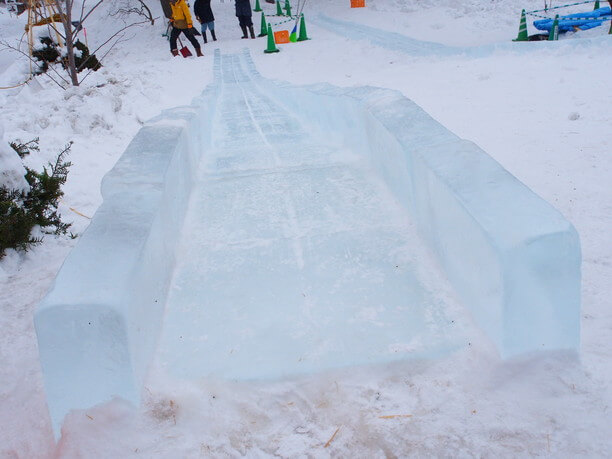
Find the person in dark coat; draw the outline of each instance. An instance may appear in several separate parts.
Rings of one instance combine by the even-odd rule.
[[[214,27],[214,16],[211,7],[211,0],[196,0],[194,4],[194,11],[196,19],[200,22],[201,26],[201,31],[203,38],[204,43],[207,43],[206,29],[210,30],[213,41],[216,41],[216,37]]]
[[[248,38],[247,27],[250,32],[252,40],[255,36],[252,20],[252,11],[251,7],[250,0],[235,0],[236,14],[239,20],[239,23],[244,36],[240,37],[244,39]]]

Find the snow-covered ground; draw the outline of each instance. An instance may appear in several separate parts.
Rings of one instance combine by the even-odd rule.
[[[348,0],[309,0],[305,10],[310,41],[282,46],[280,54],[264,55],[265,39],[241,40],[231,0],[213,0],[218,41],[204,46],[205,58],[171,58],[161,22],[137,29],[130,40],[122,42],[103,61],[104,67],[78,87],[64,90],[43,77],[23,88],[0,90],[0,121],[4,130],[3,142],[41,137],[41,154],[28,157],[28,164],[41,167],[72,139],[71,168],[61,209],[76,235],[83,232],[101,201],[100,182],[142,124],[163,109],[189,103],[212,79],[212,53],[217,46],[225,53],[249,48],[259,72],[265,77],[301,84],[325,81],[340,86],[372,85],[400,90],[451,131],[478,144],[518,178],[561,211],[579,230],[583,253],[581,355],[546,354],[501,361],[488,341],[475,335],[465,349],[443,359],[344,369],[271,383],[231,383],[207,380],[192,384],[155,381],[147,388],[142,407],[135,411],[119,400],[68,416],[59,443],[55,446],[45,401],[32,316],[75,240],[50,237],[26,254],[10,252],[0,263],[0,457],[135,457],[280,456],[284,457],[493,456],[609,457],[612,453],[612,425],[609,421],[612,398],[612,311],[610,299],[612,272],[611,106],[612,37],[606,34],[610,25],[566,36],[556,43],[509,43],[517,34],[520,9],[542,8],[541,1],[369,0],[367,8],[350,10]],[[396,46],[396,35],[467,49],[447,57],[415,53]],[[0,50],[0,88],[18,83],[27,65],[7,50]],[[0,9],[0,40],[19,40],[24,23]],[[89,43],[104,39],[108,18],[88,27]],[[331,28],[329,18],[360,24],[358,35]],[[389,32],[373,40],[366,32],[371,28]]]

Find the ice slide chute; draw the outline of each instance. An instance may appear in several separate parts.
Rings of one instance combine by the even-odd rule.
[[[472,321],[453,301],[453,290],[504,357],[536,350],[578,349],[580,308],[580,245],[574,227],[473,143],[457,138],[399,92],[369,87],[343,89],[325,85],[301,88],[260,78],[248,55],[215,55],[215,81],[189,106],[169,110],[145,124],[102,183],[103,204],[58,273],[53,287],[36,310],[35,322],[46,393],[56,435],[67,411],[87,408],[118,396],[137,404],[150,365],[177,377],[263,379],[337,367],[412,358],[431,359],[466,344]]]

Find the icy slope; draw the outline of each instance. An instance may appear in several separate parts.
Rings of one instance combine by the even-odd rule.
[[[272,378],[328,368],[403,358],[434,357],[458,340],[438,293],[450,289],[424,278],[424,274],[436,270],[406,212],[363,156],[349,150],[338,140],[313,132],[313,123],[296,111],[290,112],[269,98],[272,92],[257,86],[253,72],[239,56],[223,56],[220,92],[213,130],[213,147],[203,155],[203,166],[192,194],[173,283],[170,290],[161,349],[169,375],[194,377],[211,376],[243,379]],[[360,134],[346,131],[343,136]]]

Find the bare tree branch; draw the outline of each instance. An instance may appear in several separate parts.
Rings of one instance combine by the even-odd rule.
[[[112,50],[116,45],[125,40],[117,39],[119,40],[115,41],[103,55],[99,60],[101,60],[105,58]],[[91,74],[93,70],[91,68],[82,79],[81,81],[85,80],[89,74]]]
[[[124,2],[124,6],[119,7],[116,11],[110,14],[111,17],[120,16],[118,17],[128,16],[131,14],[142,16],[146,18],[150,21],[151,25],[154,25],[156,18],[153,17],[151,11],[147,5],[145,4],[143,0],[127,0]],[[132,6],[133,1],[138,2],[139,6]]]
[[[72,23],[74,0],[47,0],[59,15],[62,23],[61,30],[55,23],[51,22],[47,25],[64,41],[66,47],[65,54],[61,56],[62,63],[69,76],[72,85],[77,86],[90,74],[93,69],[89,70],[83,77],[79,78],[79,73],[90,65],[96,53],[106,47],[110,48],[104,52],[103,59],[119,43],[123,40],[124,32],[130,28],[147,24],[154,24],[157,18],[153,18],[151,11],[144,0],[128,0],[123,6],[113,13],[109,13],[111,16],[120,15],[124,26],[113,33],[106,39],[77,66],[76,64],[75,47],[79,34],[88,18],[103,4],[105,0],[94,0],[93,6],[87,7],[87,0],[83,0],[78,11],[78,24],[74,27]],[[123,18],[131,15],[136,15],[146,19],[133,22],[127,21]],[[65,83],[70,83],[58,73],[54,66],[50,66],[53,72]],[[30,60],[38,65],[36,61]]]
[[[37,61],[32,58],[28,53],[26,53],[19,48],[11,45],[11,44],[5,41],[0,41],[0,45],[4,46],[5,48],[10,49],[24,56],[31,62],[40,68],[40,66]],[[66,79],[54,68],[51,66],[48,68],[53,71],[57,76],[60,79],[66,84],[71,83]],[[64,89],[66,88],[63,86],[50,75],[48,73],[44,73],[47,77],[61,88]]]
[[[83,21],[83,15],[85,10],[86,0],[83,0],[82,4],[81,5],[81,12],[79,16],[79,22],[82,23]]]
[[[90,53],[94,54],[108,43],[114,38],[121,33],[130,28],[134,26],[138,26],[144,24],[148,22],[148,20],[144,20],[139,22],[129,24],[122,28],[117,31],[111,36],[103,43],[95,49],[96,50]],[[114,46],[116,43],[112,45]],[[108,54],[107,52],[105,55]]]
[[[102,4],[104,0],[99,0],[98,3],[91,8],[84,17],[81,18],[80,22],[83,23],[91,14],[95,10]]]

